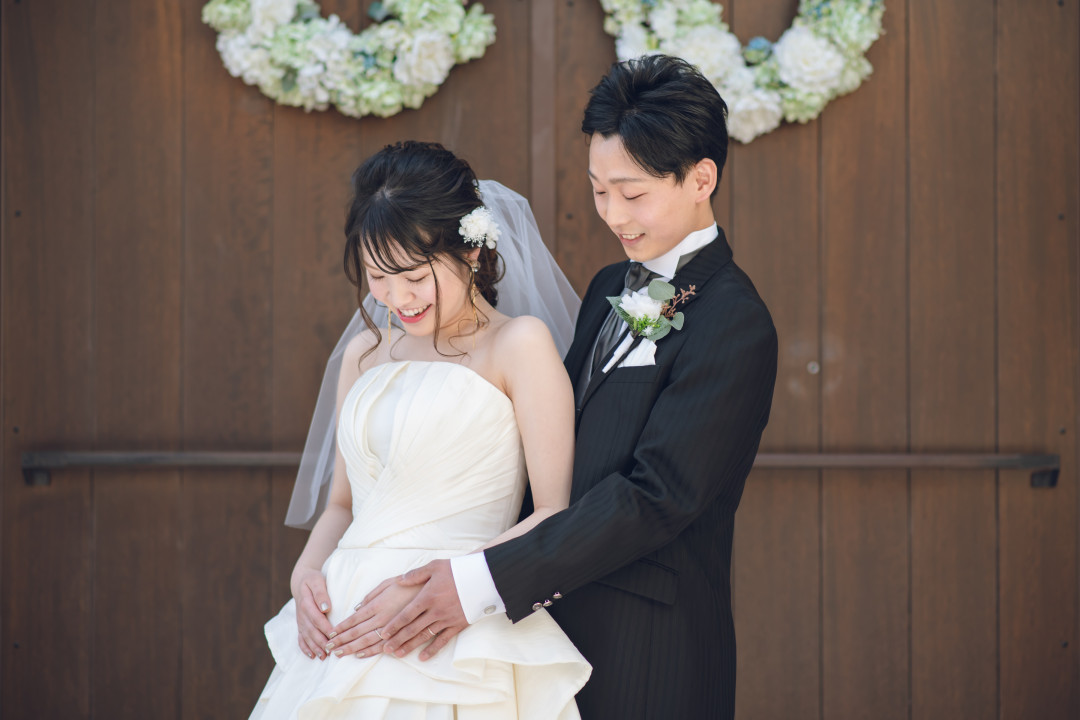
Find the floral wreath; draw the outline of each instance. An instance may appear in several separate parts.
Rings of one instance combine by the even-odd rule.
[[[606,14],[605,31],[616,37],[616,52],[620,61],[658,52],[682,57],[696,66],[714,84],[728,105],[728,134],[744,144],[778,127],[781,121],[805,123],[817,117],[831,99],[854,91],[873,70],[864,53],[881,34],[885,0],[801,0],[795,22],[774,44],[762,37],[755,37],[744,47],[721,19],[722,7],[708,0],[600,0]]]
[[[477,3],[465,10],[465,0],[384,0],[372,4],[368,13],[376,23],[356,35],[334,15],[323,19],[318,5],[311,0],[212,0],[203,7],[202,20],[218,32],[217,48],[228,71],[282,104],[325,111],[332,103],[343,115],[389,117],[405,108],[417,108],[438,89],[454,65],[481,57],[495,39],[494,19]]]

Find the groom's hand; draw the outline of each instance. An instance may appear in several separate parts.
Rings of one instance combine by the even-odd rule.
[[[400,613],[387,624],[383,634],[389,638],[383,650],[398,657],[403,657],[425,643],[430,643],[419,656],[420,660],[427,660],[434,656],[456,635],[468,626],[456,589],[449,560],[436,560],[403,576],[401,585],[423,585],[423,589]]]

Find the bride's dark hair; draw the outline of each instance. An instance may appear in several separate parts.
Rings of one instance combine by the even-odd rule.
[[[381,342],[381,332],[361,305],[364,294],[364,256],[368,257],[371,264],[388,273],[400,273],[425,264],[429,266],[437,259],[456,264],[469,278],[468,298],[475,288],[493,307],[497,304],[496,283],[500,277],[497,251],[483,246],[478,257],[479,269],[474,274],[467,254],[475,249],[459,233],[460,219],[482,205],[476,176],[468,164],[438,143],[407,141],[387,146],[364,161],[352,175],[353,195],[348,207],[344,231],[346,238],[344,261],[346,275],[357,288],[358,303],[366,325]],[[435,343],[438,348],[438,329],[441,325],[440,309],[437,301]],[[436,278],[436,298],[440,292]]]

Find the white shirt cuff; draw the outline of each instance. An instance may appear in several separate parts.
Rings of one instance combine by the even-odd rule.
[[[499,613],[505,613],[505,605],[496,588],[483,553],[479,552],[450,559],[452,574],[461,606],[468,623],[472,624],[483,617]]]

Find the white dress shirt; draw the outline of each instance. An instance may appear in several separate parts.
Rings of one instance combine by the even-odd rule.
[[[496,588],[483,552],[451,558],[450,563],[456,589],[465,617],[470,624],[487,615],[505,612],[505,605]],[[718,226],[714,223],[703,229],[692,232],[673,248],[662,255],[641,263],[649,270],[669,282],[677,272],[680,257],[696,251],[715,240],[718,235]]]

